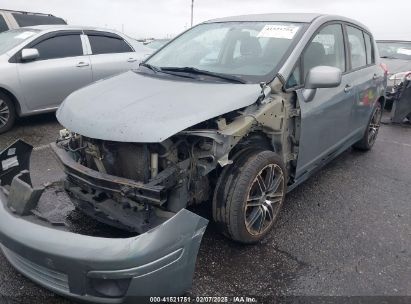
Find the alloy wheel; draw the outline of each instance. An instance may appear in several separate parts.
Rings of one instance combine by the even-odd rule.
[[[258,174],[251,185],[248,195],[245,207],[245,222],[247,231],[253,235],[258,235],[263,233],[269,228],[276,218],[280,210],[283,201],[285,188],[284,181],[284,173],[279,165],[271,164],[263,168]]]
[[[369,127],[368,142],[370,146],[374,144],[375,141],[378,134],[381,123],[381,115],[382,117],[381,107],[377,107],[370,122]]]
[[[4,126],[8,123],[10,116],[10,110],[8,106],[4,100],[0,99],[0,128]]]

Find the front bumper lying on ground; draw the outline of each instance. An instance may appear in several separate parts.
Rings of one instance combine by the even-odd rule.
[[[189,211],[184,209],[162,224],[144,234],[129,238],[107,238],[87,236],[49,227],[27,219],[14,213],[7,207],[8,203],[7,191],[0,187],[0,238],[1,248],[9,261],[17,270],[39,284],[57,293],[78,299],[107,303],[117,303],[131,300],[135,297],[145,296],[179,295],[190,288],[194,271],[196,258],[203,234],[207,225],[207,220]]]

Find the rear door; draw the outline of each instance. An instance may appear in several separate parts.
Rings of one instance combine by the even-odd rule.
[[[69,94],[82,87],[92,82],[92,77],[90,64],[88,55],[84,55],[83,44],[81,37],[81,31],[61,31],[43,35],[43,36],[29,44],[26,48],[37,48],[41,57],[34,61],[24,62],[20,60],[17,65],[21,86],[27,106],[31,110],[40,110],[57,107]]]
[[[384,77],[383,69],[376,65],[375,54],[375,45],[371,35],[359,28],[352,25],[346,24],[346,30],[350,60],[349,73],[353,79],[353,83],[356,96],[353,104],[353,108],[351,118],[351,131],[357,139],[360,139],[363,135],[374,105],[377,101],[380,95],[379,88],[383,87]]]
[[[296,90],[301,110],[301,130],[297,166],[296,178],[299,178],[319,165],[324,161],[329,158],[345,144],[350,134],[350,120],[352,107],[355,97],[354,91],[352,89],[352,78],[346,73],[347,67],[347,59],[342,24],[338,23],[327,24],[320,28],[306,48],[301,58],[301,63],[288,81],[301,88]],[[341,86],[334,88],[323,88],[317,89],[316,95],[312,101],[306,102],[302,96],[304,84],[303,82],[309,70],[317,66],[330,66],[339,68],[343,72]]]
[[[113,33],[96,31],[84,31],[88,38],[91,52],[90,57],[92,68],[93,79],[94,81],[114,75],[119,73],[138,68],[139,64],[138,56],[128,42],[118,35]]]

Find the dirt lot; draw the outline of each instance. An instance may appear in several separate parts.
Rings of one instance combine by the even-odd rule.
[[[241,246],[227,240],[218,233],[212,223],[208,227],[200,249],[193,286],[189,294],[195,296],[271,296],[275,295],[286,296],[369,296],[376,295],[395,296],[411,296],[411,127],[383,126],[374,149],[367,154],[348,150],[301,186],[288,195],[284,208],[273,232],[258,246]],[[52,114],[22,120],[12,132],[0,136],[0,148],[21,136],[36,147],[32,160],[33,179],[40,183],[59,179],[62,174],[46,144],[54,140],[60,127]],[[34,284],[16,272],[0,253],[0,303],[3,299],[9,302],[55,303],[68,302]],[[205,217],[210,217],[207,206],[198,211]]]

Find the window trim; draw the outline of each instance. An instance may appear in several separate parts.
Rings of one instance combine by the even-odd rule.
[[[363,28],[357,25],[347,22],[343,22],[344,24],[345,32],[346,36],[347,44],[346,46],[349,54],[349,64],[350,62],[348,74],[349,73],[355,72],[357,71],[371,67],[376,65],[375,50],[373,43],[374,45],[374,39],[371,33]],[[372,49],[374,56],[374,63],[368,64],[366,62],[366,65],[353,69],[352,67],[351,56],[351,51],[349,45],[348,38],[348,34],[347,27],[350,26],[359,30],[363,33],[362,35],[364,39],[364,44],[365,50],[367,49],[365,44],[365,40],[364,33],[367,33],[370,37],[371,39]],[[367,59],[367,55],[366,53],[366,57]]]
[[[375,51],[374,49],[372,37],[367,33],[364,30],[363,33],[365,44],[366,50],[367,66],[370,65],[375,64]],[[369,42],[371,47],[371,57],[370,64],[368,64],[368,49],[366,39],[366,34],[369,38]]]
[[[320,25],[310,38],[304,47],[295,64],[292,70],[293,71],[289,76],[285,82],[284,87],[286,93],[294,91],[305,87],[305,80],[304,75],[305,75],[303,67],[303,56],[306,51],[308,47],[320,31],[326,27],[330,25],[334,25],[336,24],[341,26],[343,38],[343,42],[345,57],[345,71],[342,72],[342,75],[349,73],[348,67],[349,67],[347,59],[347,48],[345,32],[345,27],[342,21],[334,20],[323,23],[321,26]],[[300,77],[301,85],[296,86],[289,88],[285,88],[285,84],[286,84],[293,73],[295,69],[299,64],[300,70]]]
[[[83,42],[81,38],[82,32],[81,30],[67,30],[65,31],[58,31],[45,33],[45,34],[35,39],[24,46],[14,55],[10,58],[9,63],[24,63],[26,62],[22,61],[21,54],[23,49],[36,47],[35,46],[38,44],[46,40],[57,37],[61,36],[74,35],[79,35],[83,52],[83,54],[78,56],[71,56],[58,58],[46,59],[39,59],[35,61],[37,61],[54,60],[66,58],[85,56],[86,54],[86,50]]]
[[[115,33],[102,31],[92,30],[87,30],[83,31],[83,33],[86,37],[90,48],[90,56],[106,55],[115,54],[123,54],[121,53],[108,53],[98,54],[94,54],[89,36],[93,36],[106,37],[118,39],[122,40],[130,47],[131,51],[131,52],[135,52],[135,50],[128,40],[121,36]],[[126,53],[130,53],[128,52],[123,52]]]

